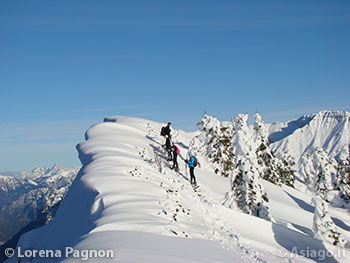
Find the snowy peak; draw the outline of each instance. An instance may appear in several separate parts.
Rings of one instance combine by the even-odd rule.
[[[39,177],[45,174],[46,174],[49,169],[50,168],[44,167],[42,168],[37,166],[35,167],[34,167],[32,171],[31,171],[29,176],[33,178],[34,177]]]
[[[67,171],[67,169],[57,164],[54,164],[52,168],[47,170],[46,174],[56,175],[65,171]]]
[[[309,147],[317,147],[321,148],[330,156],[338,159],[349,155],[350,131],[350,113],[345,111],[322,111],[317,114],[303,116],[297,120],[282,124],[273,124],[270,126],[269,137],[272,142],[271,147],[275,153],[282,156],[287,153],[292,156],[297,161]]]
[[[338,124],[340,124],[344,122],[349,122],[350,116],[350,112],[344,111],[330,111],[324,110],[315,115],[316,117],[314,118],[319,119],[326,123],[331,123],[335,122]]]
[[[23,175],[22,178],[28,180],[35,180],[41,178],[47,177],[51,177],[57,175],[63,175],[72,170],[73,169],[67,168],[66,168],[57,164],[55,164],[50,168],[46,167],[40,168],[42,167],[36,167],[30,172],[22,172]]]
[[[350,116],[350,112],[342,111],[329,111],[325,110],[315,114],[305,115],[296,120],[289,121],[285,123],[274,123],[270,125],[270,133],[269,138],[271,142],[276,142],[282,140],[292,134],[299,129],[301,129],[308,125],[311,125],[318,128],[323,129],[335,129],[333,128],[340,129],[345,128],[349,123]]]

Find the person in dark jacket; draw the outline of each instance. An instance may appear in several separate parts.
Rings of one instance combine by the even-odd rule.
[[[172,149],[171,136],[166,136],[166,143],[165,145],[168,156],[168,161],[172,161],[173,157],[172,159]]]
[[[178,147],[174,144],[173,145],[173,165],[172,169],[176,169],[174,170],[178,172],[179,170],[177,159],[177,154],[178,156],[179,151]]]
[[[171,130],[171,122],[168,122],[167,126],[164,127],[163,136],[170,136]]]
[[[171,136],[170,134],[171,132],[171,128],[170,130],[171,124],[171,123],[170,121],[167,125],[167,126],[162,127],[161,132],[161,136],[164,136],[166,138],[166,143],[161,147],[166,148],[166,150],[171,148],[171,144],[169,144],[169,148],[168,145],[169,142],[167,141],[168,137],[170,140]]]
[[[167,127],[166,125],[165,131],[166,135],[170,136],[171,130],[171,122],[168,122]]]
[[[192,152],[189,152],[189,160],[185,160],[185,161],[189,167],[190,173],[190,181],[193,186],[196,186],[197,184],[196,179],[194,173],[195,164],[194,166],[195,158]]]

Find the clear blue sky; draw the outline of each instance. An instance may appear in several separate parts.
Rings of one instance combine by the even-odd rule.
[[[350,1],[330,0],[251,1],[217,0],[147,0],[142,1],[92,0],[0,0],[0,171],[8,170],[31,169],[36,165],[49,166],[56,162],[66,166],[80,165],[74,145],[83,140],[85,129],[109,115],[124,115],[137,116],[163,122],[172,121],[175,127],[193,131],[204,111],[225,121],[240,112],[253,113],[257,110],[261,113],[266,122],[284,121],[324,109],[337,110],[350,110]]]

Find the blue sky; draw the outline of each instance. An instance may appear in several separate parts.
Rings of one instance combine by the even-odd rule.
[[[36,165],[49,166],[56,162],[66,166],[80,165],[75,145],[83,140],[85,129],[109,115],[125,115],[142,117],[163,122],[173,121],[174,128],[194,130],[204,111],[225,121],[238,113],[261,113],[266,122],[284,121],[324,109],[337,110],[350,110],[350,2],[334,0],[259,1],[189,0],[129,1],[95,0],[32,0],[1,0],[0,5],[0,171],[31,169]]]

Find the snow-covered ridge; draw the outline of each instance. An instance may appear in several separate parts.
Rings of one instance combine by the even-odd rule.
[[[111,249],[115,251],[115,258],[110,262],[278,262],[286,262],[287,258],[281,257],[278,251],[283,251],[283,255],[292,255],[294,247],[297,252],[305,249],[331,251],[335,249],[314,238],[312,229],[313,219],[313,209],[310,196],[295,189],[284,186],[280,187],[265,181],[261,181],[269,197],[269,208],[275,222],[269,222],[222,205],[226,194],[231,189],[230,180],[215,174],[205,156],[198,155],[202,168],[196,168],[196,174],[200,187],[200,192],[195,193],[189,183],[183,160],[186,156],[194,135],[178,130],[173,130],[173,140],[179,146],[181,153],[179,160],[181,175],[170,170],[161,147],[165,140],[158,135],[162,124],[142,119],[113,116],[93,126],[86,133],[86,141],[81,143],[77,147],[83,167],[62,203],[54,219],[47,225],[22,236],[18,245],[23,249],[61,249],[70,246],[76,249]],[[346,227],[350,222],[347,214],[342,209],[330,208],[330,213],[344,237],[350,240],[350,229]],[[78,262],[80,259],[46,259],[45,262]],[[305,257],[292,258],[297,262],[309,262]],[[309,255],[310,261],[323,261],[315,256]],[[327,258],[322,262],[334,262],[334,257]],[[91,262],[103,262],[103,259],[91,259]],[[336,258],[340,262],[346,262],[346,258]],[[14,257],[8,262],[17,262],[18,258]],[[21,262],[30,262],[26,258]]]
[[[162,160],[158,160],[161,149],[161,143],[158,137],[161,124],[135,118],[111,117],[104,122],[94,125],[86,133],[86,141],[77,146],[83,167],[59,209],[54,220],[47,225],[23,236],[18,245],[23,248],[27,247],[63,249],[66,245],[78,248],[115,249],[118,262],[125,260],[129,262],[172,262],[169,257],[173,256],[173,262],[186,262],[191,258],[196,262],[206,262],[219,258],[226,262],[237,257],[222,248],[217,244],[202,240],[198,241],[173,239],[174,236],[190,237],[202,237],[201,232],[191,231],[191,222],[187,218],[192,212],[194,193],[189,184],[184,185],[184,180],[169,171]],[[190,196],[189,200],[181,198],[179,192],[185,189]],[[181,221],[184,217],[186,224],[177,222]],[[192,222],[198,227],[201,222]],[[95,242],[101,239],[105,242]],[[203,254],[203,247],[207,252]]]

